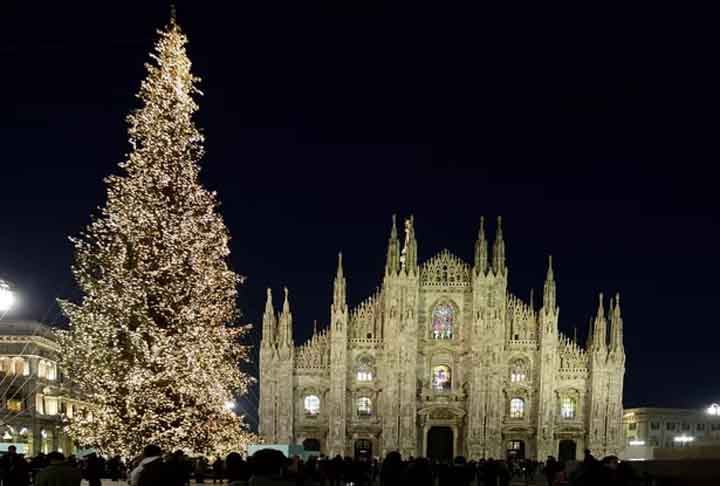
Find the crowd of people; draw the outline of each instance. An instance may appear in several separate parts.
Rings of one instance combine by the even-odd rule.
[[[217,458],[211,462],[204,457],[190,458],[181,451],[165,453],[156,445],[148,445],[141,456],[127,465],[117,456],[107,460],[92,453],[79,460],[72,456],[66,459],[60,451],[38,456],[28,461],[11,446],[7,454],[0,459],[0,472],[3,486],[79,486],[84,478],[90,486],[100,486],[102,478],[118,481],[126,481],[131,486],[187,486],[192,481],[199,483],[227,483],[231,486],[391,486],[409,484],[419,486],[509,486],[512,481],[528,484],[546,484],[550,486],[634,486],[639,484],[628,466],[613,455],[597,461],[587,449],[583,461],[560,462],[551,457],[544,463],[524,459],[467,461],[462,455],[449,462],[432,461],[425,458],[402,458],[398,452],[391,452],[383,459],[315,456],[310,455],[306,461],[297,456],[288,459],[279,451],[268,449],[260,450],[246,459],[237,453],[230,453],[225,459]]]

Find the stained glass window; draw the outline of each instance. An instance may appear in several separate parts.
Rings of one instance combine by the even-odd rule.
[[[453,337],[454,309],[450,304],[439,304],[434,308],[432,315],[432,337],[435,339],[450,339]]]
[[[519,359],[511,364],[511,382],[516,383],[523,382],[527,379],[527,374],[524,362]]]
[[[370,398],[366,397],[360,397],[357,402],[357,412],[359,416],[370,416],[372,413],[372,402]]]
[[[570,397],[562,398],[561,405],[561,417],[568,419],[574,419],[576,414],[576,400]]]
[[[510,402],[510,418],[522,418],[524,415],[524,408],[525,404],[523,400],[519,398],[513,398]]]
[[[319,414],[320,404],[319,396],[314,395],[310,395],[305,397],[304,402],[304,406],[306,414],[314,416]]]
[[[437,391],[446,391],[451,389],[451,371],[449,367],[444,365],[436,366],[432,369],[432,388]]]

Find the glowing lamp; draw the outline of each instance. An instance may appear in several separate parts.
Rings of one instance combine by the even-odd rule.
[[[720,416],[720,404],[714,403],[708,407],[707,412],[709,415],[716,416]]]
[[[236,405],[234,401],[226,401],[224,405],[224,407],[228,410],[232,410],[234,409]]]
[[[645,445],[645,441],[641,440],[631,440],[633,441],[629,441],[629,445],[632,446],[643,446]]]
[[[686,444],[684,443],[689,443],[694,441],[694,437],[689,436],[685,435],[680,435],[682,436],[678,436],[674,437],[674,442],[681,443]]]
[[[4,313],[11,309],[15,302],[15,298],[14,293],[10,287],[8,283],[1,279],[0,280],[0,313]]]

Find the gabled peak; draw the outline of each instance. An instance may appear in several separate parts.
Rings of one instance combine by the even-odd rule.
[[[469,265],[446,249],[443,250],[427,261],[422,266],[420,272],[420,280],[422,285],[449,286],[466,286],[470,284],[471,280],[471,271]]]

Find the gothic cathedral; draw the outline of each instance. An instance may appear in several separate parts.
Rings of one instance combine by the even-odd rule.
[[[340,257],[335,281],[330,326],[301,345],[294,344],[287,288],[280,314],[276,315],[269,288],[263,321],[260,357],[260,387],[259,432],[266,443],[300,444],[326,454],[381,456],[396,449],[406,456],[428,456],[440,459],[461,455],[474,459],[515,455],[543,460],[550,455],[564,459],[580,456],[587,447],[597,456],[620,453],[623,446],[622,404],[625,357],[619,295],[611,299],[607,311],[601,294],[585,347],[559,332],[555,282],[550,258],[540,309],[509,293],[505,250],[500,217],[491,255],[481,223],[472,267],[446,250],[419,265],[413,218],[406,221],[402,249],[393,217],[383,281],[378,292],[350,311],[347,304],[346,282]]]

